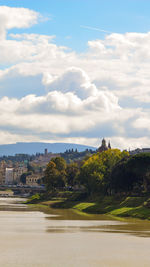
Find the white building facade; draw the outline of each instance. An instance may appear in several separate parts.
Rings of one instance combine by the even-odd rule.
[[[14,178],[13,172],[13,168],[6,168],[5,177],[5,184],[13,184]]]

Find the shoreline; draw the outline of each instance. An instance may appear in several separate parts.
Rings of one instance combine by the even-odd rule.
[[[86,199],[82,201],[74,201],[68,198],[54,198],[42,200],[43,199],[35,199],[37,198],[30,199],[25,202],[29,207],[32,207],[47,210],[51,208],[52,209],[71,209],[88,214],[100,214],[118,217],[123,218],[133,218],[150,220],[150,196],[146,195],[148,196],[137,197],[129,196],[118,199],[114,196],[107,196],[94,201],[86,200]]]

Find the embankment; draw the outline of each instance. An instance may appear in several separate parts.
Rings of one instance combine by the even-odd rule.
[[[140,196],[129,196],[125,197],[109,196],[101,197],[94,199],[85,198],[82,194],[75,194],[71,193],[63,194],[58,193],[57,197],[45,198],[41,197],[38,195],[33,196],[32,199],[28,200],[27,204],[29,204],[32,206],[46,209],[50,208],[67,209],[75,209],[86,213],[97,214],[107,214],[115,216],[124,217],[132,217],[142,219],[146,219],[150,220],[150,195]]]

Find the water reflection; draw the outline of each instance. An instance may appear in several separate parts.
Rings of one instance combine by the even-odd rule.
[[[119,234],[120,233],[133,235],[141,237],[150,237],[150,222],[144,221],[145,222],[136,220],[135,222],[131,221],[123,221],[125,222],[119,221],[105,220],[97,221],[93,221],[89,220],[85,221],[81,220],[82,221],[74,220],[76,221],[68,220],[61,221],[60,225],[58,222],[58,219],[53,218],[52,217],[51,222],[53,221],[54,225],[51,223],[47,230],[47,232],[54,233],[64,233],[69,232],[67,233],[84,232],[98,232]]]
[[[79,232],[100,233],[105,233],[124,234],[142,237],[150,237],[150,222],[146,220],[128,219],[121,220],[105,215],[100,215],[86,214],[75,210],[63,209],[50,209],[42,212],[41,209],[38,212],[37,207],[35,210],[30,208],[26,205],[21,203],[26,199],[18,198],[0,198],[0,223],[7,219],[12,221],[12,223],[16,222],[16,225],[21,224],[19,228],[13,226],[15,231],[21,231],[26,232],[36,231],[50,233],[75,233]],[[22,224],[26,220],[26,225]]]
[[[75,210],[61,209],[62,210],[56,209],[50,209],[49,213],[57,215],[57,217],[53,217],[51,218],[47,216],[46,219],[51,221],[51,224],[49,228],[48,226],[47,232],[54,233],[60,233],[67,232],[71,233],[79,231],[86,232],[95,232],[116,233],[121,233],[128,234],[141,237],[150,237],[150,221],[146,220],[142,220],[131,218],[127,218],[121,219],[106,215],[100,215],[86,214]],[[57,221],[61,221],[60,227],[58,226]],[[52,220],[56,221],[52,224]],[[65,225],[61,225],[65,222]],[[54,223],[55,226],[53,226]]]
[[[0,199],[0,266],[23,267],[77,267],[126,267],[140,266],[149,267],[150,265],[149,249],[150,245],[150,238],[142,238],[145,237],[150,237],[150,222],[131,219],[127,219],[123,221],[106,216],[100,215],[88,215],[71,210],[56,210],[52,209],[46,210],[46,213],[36,209],[29,209],[28,206],[21,204],[19,199]]]

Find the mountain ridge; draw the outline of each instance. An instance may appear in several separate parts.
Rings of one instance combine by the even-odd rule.
[[[86,149],[90,149],[95,150],[96,148],[91,146],[78,144],[70,143],[53,143],[35,142],[16,142],[18,143],[8,144],[4,144],[0,145],[0,156],[12,156],[16,154],[28,154],[30,155],[38,153],[44,153],[44,149],[46,149],[49,151],[47,152],[58,153],[62,153],[66,151],[67,150],[71,149],[75,150],[76,149],[80,152],[86,150]]]

